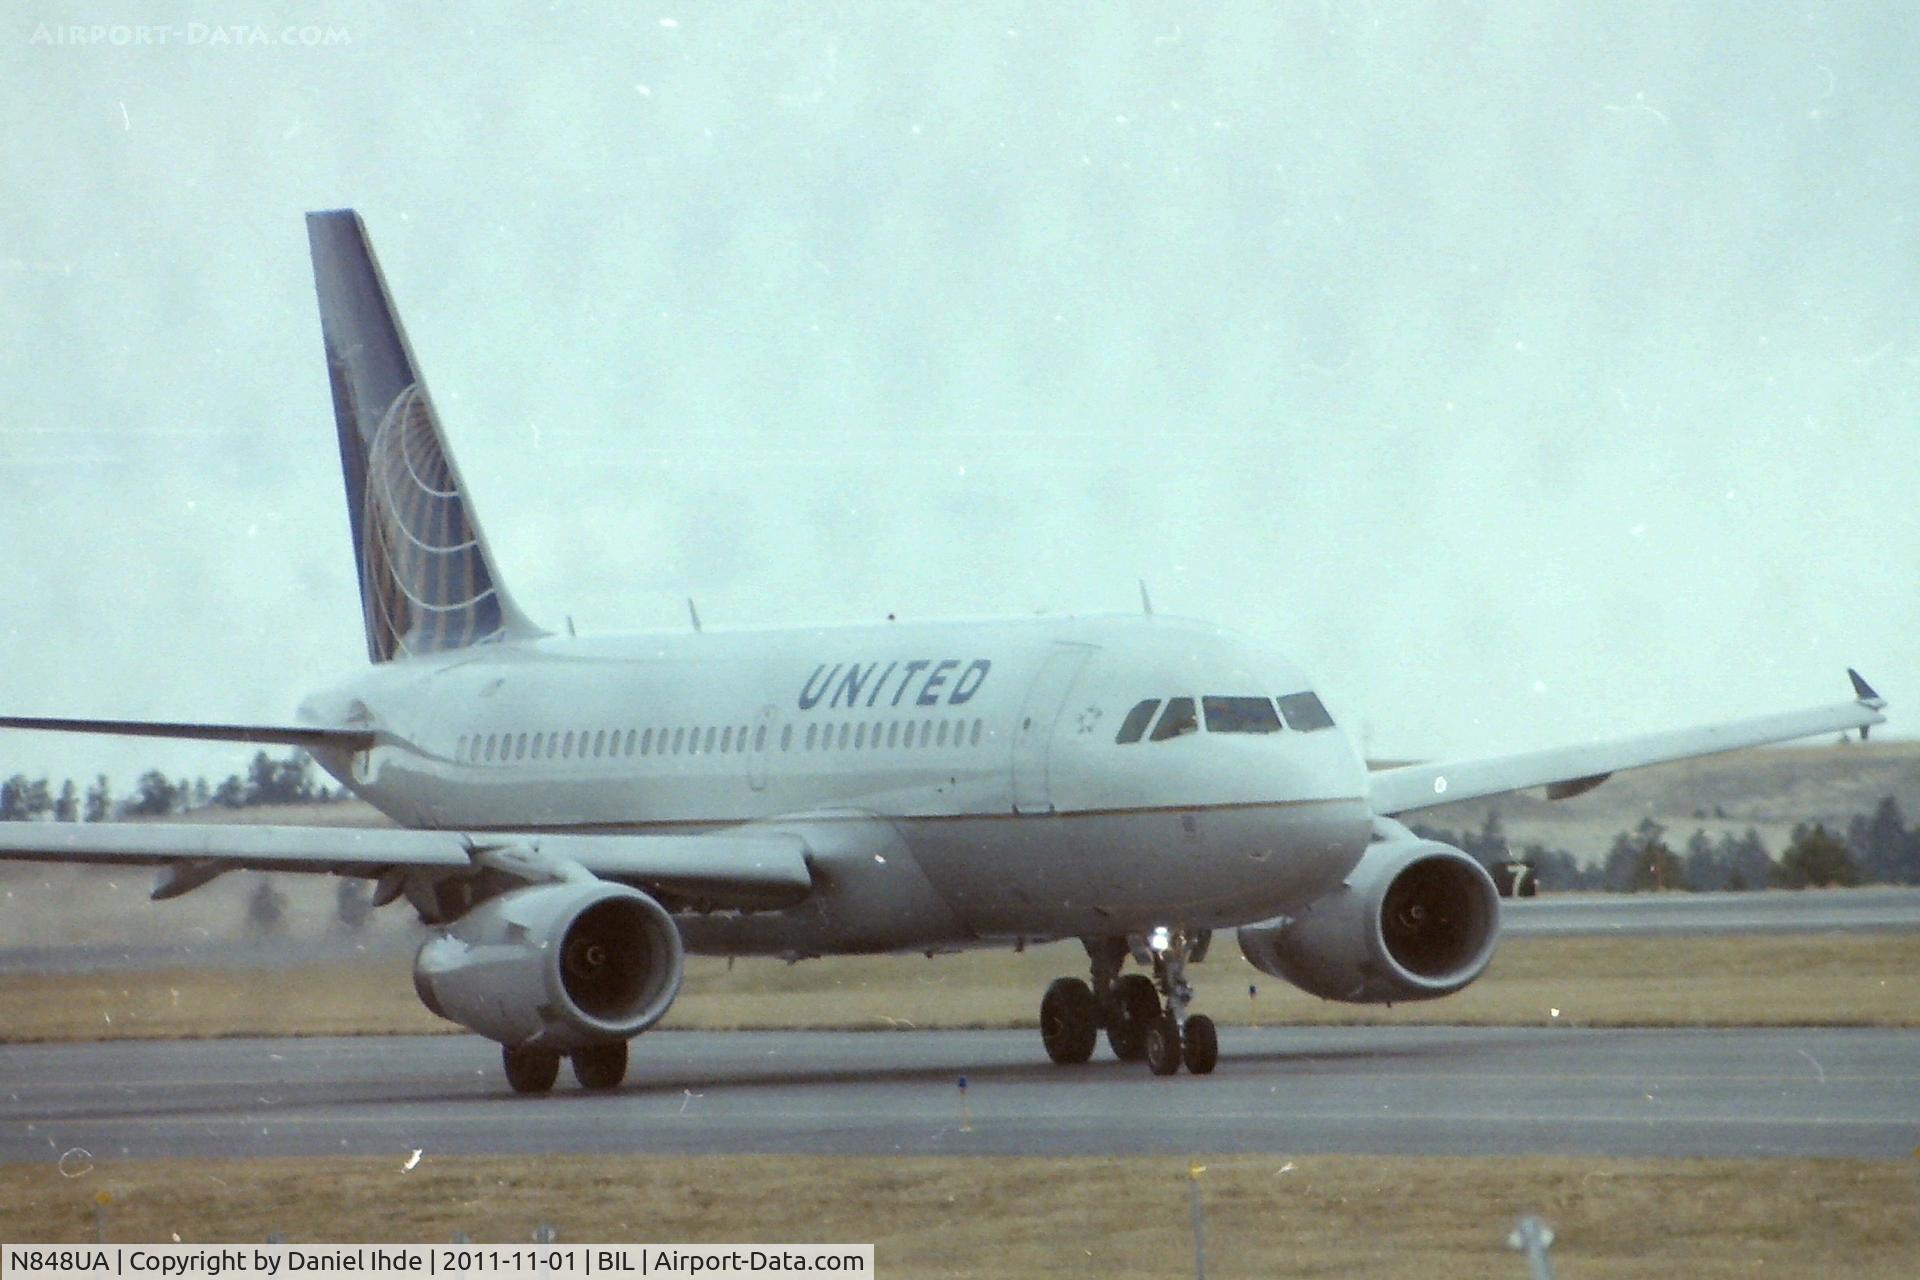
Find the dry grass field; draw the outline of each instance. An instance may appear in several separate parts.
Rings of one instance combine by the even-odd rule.
[[[1487,976],[1463,993],[1443,1000],[1385,1008],[1324,1003],[1250,968],[1228,938],[1193,974],[1203,1008],[1224,1024],[1433,1023],[1612,1026],[1803,1025],[1920,1026],[1920,990],[1910,977],[1920,966],[1920,934],[1835,934],[1785,937],[1514,939],[1503,946]],[[407,1033],[457,1030],[424,1010],[412,991],[409,953],[269,972],[241,969],[0,976],[0,1039],[12,1041],[304,1034]],[[1052,977],[1082,971],[1085,958],[1076,943],[1010,953],[848,958],[804,962],[691,960],[685,987],[665,1026],[708,1029],[830,1027],[866,1029],[1033,1026],[1040,992]]]
[[[66,1178],[52,1164],[0,1166],[0,1239],[79,1242],[93,1239],[96,1192],[106,1191],[109,1240],[258,1241],[275,1231],[294,1241],[445,1241],[458,1229],[484,1241],[527,1241],[536,1223],[554,1223],[563,1242],[874,1242],[881,1277],[1028,1277],[1192,1274],[1187,1159],[635,1157],[425,1159],[409,1172],[399,1149],[388,1159],[112,1162]],[[1819,1275],[1911,1278],[1920,1254],[1920,1162],[1371,1158],[1273,1155],[1212,1160],[1201,1156],[1209,1276],[1350,1276],[1439,1280],[1526,1275],[1503,1239],[1520,1213],[1540,1212],[1554,1228],[1557,1274],[1576,1280],[1668,1274],[1699,1278]]]

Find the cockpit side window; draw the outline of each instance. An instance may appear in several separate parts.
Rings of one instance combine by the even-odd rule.
[[[1268,734],[1281,731],[1283,726],[1271,700],[1265,697],[1206,696],[1202,699],[1208,733]]]
[[[1157,698],[1142,701],[1133,707],[1126,716],[1115,738],[1116,744],[1132,744],[1140,739],[1160,702]]]
[[[1166,707],[1150,736],[1151,741],[1162,741],[1199,731],[1194,699],[1187,697],[1177,697],[1168,700]]]
[[[1282,696],[1278,699],[1280,710],[1288,725],[1297,731],[1308,732],[1332,727],[1333,721],[1316,695],[1311,691]]]

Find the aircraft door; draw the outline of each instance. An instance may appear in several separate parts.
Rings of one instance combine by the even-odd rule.
[[[1048,780],[1049,755],[1055,724],[1079,673],[1095,646],[1059,643],[1050,651],[1028,692],[1014,731],[1012,760],[1014,811],[1023,814],[1042,814],[1054,811]]]

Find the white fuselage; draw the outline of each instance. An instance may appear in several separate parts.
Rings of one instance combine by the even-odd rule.
[[[1216,628],[1167,617],[1121,616],[591,638],[549,637],[385,664],[304,704],[312,720],[381,730],[382,746],[321,762],[357,793],[405,825],[472,831],[715,832],[715,857],[726,856],[724,829],[744,824],[799,831],[816,869],[816,894],[788,912],[680,916],[688,946],[698,951],[791,953],[945,948],[1001,939],[1120,934],[1163,925],[1210,929],[1268,918],[1335,888],[1361,855],[1372,827],[1364,766],[1341,730],[1188,734],[1115,742],[1128,711],[1147,699],[1287,696],[1310,689],[1300,672]]]

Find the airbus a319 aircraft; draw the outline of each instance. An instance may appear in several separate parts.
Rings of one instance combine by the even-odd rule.
[[[1219,1052],[1213,1021],[1194,1010],[1184,969],[1227,927],[1255,967],[1330,1000],[1376,1002],[1434,999],[1464,988],[1485,970],[1499,937],[1500,901],[1489,875],[1463,851],[1415,836],[1396,819],[1422,807],[1543,785],[1554,798],[1581,793],[1621,769],[1881,723],[1883,701],[1855,674],[1854,699],[1823,707],[1548,751],[1369,770],[1299,670],[1277,655],[1210,625],[1149,614],[576,638],[541,630],[515,605],[489,551],[358,216],[343,209],[307,218],[371,666],[305,699],[292,725],[169,723],[4,717],[0,726],[298,746],[400,829],[148,824],[0,824],[0,858],[157,865],[154,898],[175,898],[237,868],[373,878],[379,904],[404,898],[435,931],[415,959],[415,988],[428,1009],[500,1043],[511,1088],[534,1094],[552,1088],[564,1055],[585,1088],[614,1088],[626,1076],[629,1040],[657,1023],[677,997],[686,953],[779,956],[936,951],[1079,938],[1089,958],[1088,977],[1060,977],[1039,1002],[1040,1038],[1055,1063],[1085,1063],[1103,1031],[1114,1054],[1163,1074],[1212,1072]]]

